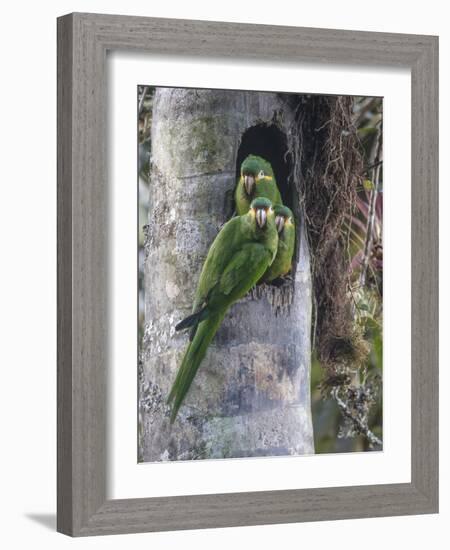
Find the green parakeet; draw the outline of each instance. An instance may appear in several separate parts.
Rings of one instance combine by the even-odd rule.
[[[261,157],[253,155],[248,155],[241,165],[240,177],[237,183],[235,194],[236,211],[238,215],[242,215],[248,212],[251,203],[254,198],[261,197],[266,197],[274,204],[282,204],[281,196],[277,185],[272,167],[270,163]]]
[[[265,198],[256,198],[251,204],[250,210],[245,215],[234,217],[223,226],[211,246],[209,250],[200,275],[193,307],[193,313],[178,324],[176,330],[191,327],[191,341],[187,348],[168,398],[168,403],[172,403],[171,423],[173,423],[186,394],[213,338],[230,306],[245,295],[258,281],[273,261],[276,255],[278,243],[278,235],[275,223],[275,217],[271,202]]]
[[[292,259],[294,251],[296,234],[294,217],[292,212],[288,207],[280,205],[274,205],[275,221],[279,237],[276,257],[262,278],[262,282],[269,282],[288,273],[291,269],[292,265]]]

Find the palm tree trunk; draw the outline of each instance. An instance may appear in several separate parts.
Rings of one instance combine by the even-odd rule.
[[[289,142],[289,125],[295,117],[281,96],[271,93],[239,92],[158,88],[154,96],[153,115],[149,217],[147,232],[145,270],[145,331],[141,351],[139,410],[140,418],[139,459],[143,461],[309,454],[314,452],[310,399],[311,312],[311,284],[309,251],[304,232],[299,225],[293,282],[281,288],[271,287],[259,288],[231,308],[210,347],[173,426],[169,425],[169,410],[165,402],[187,343],[187,335],[175,333],[175,325],[190,312],[199,273],[208,250],[220,227],[230,215],[229,198],[236,182],[236,166],[246,149],[281,151]],[[283,200],[295,201],[296,191],[281,181]],[[286,159],[279,158],[280,174],[289,169]],[[301,207],[296,206],[297,217]]]

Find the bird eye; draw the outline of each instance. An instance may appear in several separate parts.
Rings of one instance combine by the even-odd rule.
[[[263,170],[261,170],[258,175],[259,178],[264,178],[265,176],[265,174]]]

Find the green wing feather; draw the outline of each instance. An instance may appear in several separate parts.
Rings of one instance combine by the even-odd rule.
[[[169,395],[168,399],[168,403],[173,402],[172,407],[170,420],[171,424],[175,421],[177,415],[183,401],[191,385],[193,379],[206,353],[207,349],[222,321],[227,310],[212,315],[198,325],[194,338],[189,344]]]
[[[199,310],[207,299],[211,291],[218,282],[221,276],[232,257],[235,251],[235,247],[242,238],[242,222],[238,216],[228,221],[221,229],[211,246],[209,250],[201,272],[197,288],[192,311],[194,313]]]
[[[232,257],[225,269],[223,269],[220,276],[210,278],[218,281],[210,290],[207,297],[208,303],[204,311],[204,320],[200,321],[196,329],[194,336],[187,349],[167,401],[172,402],[171,423],[173,423],[198,369],[214,336],[218,329],[230,305],[235,301],[246,294],[250,289],[260,278],[272,260],[272,255],[269,250],[259,243],[245,243]]]
[[[220,291],[226,295],[232,296],[234,300],[239,298],[246,294],[251,287],[257,282],[271,261],[271,255],[267,248],[258,243],[251,243],[244,245],[239,252],[234,255],[231,261],[224,271],[220,279]]]

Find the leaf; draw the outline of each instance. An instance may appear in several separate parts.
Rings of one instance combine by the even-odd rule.
[[[365,179],[363,182],[364,189],[368,190],[366,191],[371,191],[374,187],[374,185],[372,181],[368,179]]]
[[[365,224],[360,220],[356,217],[351,217],[351,224],[356,226],[362,230],[365,234],[366,228],[366,224]]]
[[[363,251],[359,250],[352,259],[350,265],[350,271],[353,271],[361,267],[361,265],[363,257]]]
[[[358,197],[356,199],[356,205],[362,214],[367,218],[368,216],[369,209],[368,204],[367,204],[364,202]]]
[[[379,221],[381,222],[382,218],[382,214],[383,200],[382,195],[383,194],[379,193],[376,198],[375,208],[376,212],[376,215]]]
[[[357,130],[358,134],[360,137],[364,137],[374,135],[377,131],[378,130],[374,127],[367,127],[363,128],[360,128]]]

